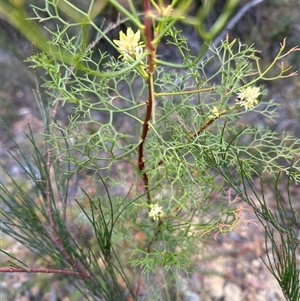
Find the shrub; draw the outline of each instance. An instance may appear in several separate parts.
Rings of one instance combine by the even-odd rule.
[[[246,224],[254,221],[242,219],[243,207],[234,207],[234,201],[240,199],[251,206],[266,231],[266,243],[272,246],[266,264],[281,286],[287,300],[299,300],[298,284],[299,272],[296,267],[296,250],[299,244],[295,228],[299,225],[289,193],[288,200],[291,216],[283,205],[281,194],[276,193],[277,212],[271,212],[264,197],[262,179],[260,196],[253,185],[253,178],[274,178],[274,188],[277,193],[281,174],[287,179],[287,192],[291,182],[299,185],[299,141],[287,133],[280,135],[259,125],[246,124],[243,117],[251,112],[273,120],[280,107],[264,96],[266,91],[260,82],[294,76],[282,63],[276,77],[269,78],[268,73],[287,55],[300,49],[285,50],[285,39],[281,44],[277,55],[266,70],[262,70],[256,48],[227,37],[218,48],[209,44],[225,25],[237,1],[230,1],[213,27],[207,33],[201,25],[210,8],[207,3],[200,8],[198,21],[186,14],[192,1],[176,1],[166,7],[159,3],[144,1],[143,19],[139,15],[130,1],[128,9],[113,0],[109,2],[132,24],[119,33],[119,38],[111,40],[106,33],[126,20],[120,20],[104,29],[93,23],[93,0],[87,13],[66,0],[64,4],[77,13],[75,20],[67,22],[60,14],[58,2],[46,1],[45,9],[34,7],[37,21],[56,20],[56,30],[48,30],[52,36],[48,50],[31,56],[28,60],[30,67],[44,72],[41,85],[37,76],[36,97],[45,127],[43,148],[38,145],[35,135],[30,131],[27,137],[32,144],[33,154],[31,159],[15,140],[16,153],[11,153],[33,186],[25,188],[8,172],[14,190],[1,183],[3,205],[1,230],[21,243],[44,259],[39,267],[33,267],[2,249],[9,258],[9,267],[1,267],[2,272],[55,273],[77,278],[76,284],[86,298],[93,300],[124,300],[127,295],[138,301],[138,291],[145,289],[147,276],[162,268],[169,282],[180,271],[193,272],[193,257],[204,237],[210,235],[214,237],[233,230],[240,221]],[[187,40],[175,26],[185,16],[188,24],[195,26],[205,41],[198,56],[192,56]],[[163,38],[176,48],[182,63],[163,61],[156,51]],[[117,59],[108,52],[94,51],[99,39],[103,39],[119,52]],[[145,300],[167,299],[160,287],[154,287],[144,295]],[[94,42],[88,45],[84,39],[87,25],[98,32]],[[84,177],[89,183],[72,197],[68,195]],[[68,119],[56,117],[62,107],[68,107]],[[41,96],[40,89],[48,91],[49,97],[46,102]],[[231,190],[235,199],[224,200]],[[254,201],[249,195],[250,190],[257,197]],[[78,36],[69,35],[77,28]],[[274,236],[279,233],[279,244]]]

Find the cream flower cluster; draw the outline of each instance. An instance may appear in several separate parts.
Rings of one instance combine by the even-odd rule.
[[[149,217],[153,217],[153,220],[157,220],[163,216],[164,216],[164,213],[161,206],[159,206],[156,204],[151,204],[150,207],[151,209],[149,213]]]
[[[257,99],[260,94],[260,88],[254,87],[255,88],[247,87],[246,89],[242,89],[238,95],[237,96],[236,103],[241,106],[246,108],[244,109],[247,110],[253,108],[258,102],[258,100]]]

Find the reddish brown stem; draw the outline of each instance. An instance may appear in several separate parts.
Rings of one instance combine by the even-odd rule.
[[[144,119],[142,132],[141,136],[141,140],[138,151],[138,165],[140,172],[141,170],[144,185],[147,195],[148,204],[151,204],[151,199],[149,191],[149,181],[146,171],[145,173],[144,150],[144,144],[149,128],[149,123],[151,118],[153,103],[153,99],[154,97],[152,89],[153,79],[153,75],[155,71],[155,51],[154,47],[152,43],[152,28],[151,19],[148,17],[150,10],[149,0],[143,0],[144,10],[144,30],[146,49],[148,52],[148,71],[149,77],[147,81],[148,85],[148,99],[146,103],[147,106],[145,119]]]
[[[143,124],[143,128],[141,138],[141,140],[138,151],[138,164],[139,168],[142,173],[143,180],[145,189],[147,193],[147,196],[148,204],[151,204],[151,199],[149,191],[149,182],[147,174],[145,171],[144,154],[144,144],[149,128],[149,124],[151,116],[152,108],[151,93],[151,89],[149,84],[149,97],[147,103],[146,101],[147,107],[147,109],[145,119]]]
[[[193,136],[194,137],[196,137],[206,129],[209,125],[213,123],[215,119],[211,119],[205,123]]]
[[[206,122],[193,136],[194,138],[198,136],[201,133],[210,125],[216,120],[225,114],[228,111],[224,111],[220,113],[219,114],[219,115],[214,118],[211,119]]]

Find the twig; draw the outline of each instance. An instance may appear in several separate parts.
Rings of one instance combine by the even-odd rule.
[[[206,129],[209,125],[213,123],[215,119],[211,119],[205,123],[193,136],[194,137],[196,137]]]
[[[67,270],[48,269],[44,268],[30,268],[26,269],[18,268],[7,267],[5,268],[0,268],[0,273],[38,273],[55,274],[59,274],[66,275],[70,276],[70,275],[79,277],[84,279],[85,278],[89,278],[91,277],[87,274],[84,274],[79,272]]]

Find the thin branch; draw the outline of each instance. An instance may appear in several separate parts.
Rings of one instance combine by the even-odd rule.
[[[47,269],[45,268],[33,268],[25,269],[17,268],[8,267],[4,268],[0,268],[0,273],[32,273],[37,274],[35,273],[54,274],[59,274],[71,276],[76,276],[83,279],[87,278],[90,279],[90,277],[88,274],[74,271],[66,270]]]
[[[165,92],[157,93],[154,95],[158,97],[165,96],[170,96],[183,95],[194,94],[202,92],[206,92],[211,91],[215,89],[214,87],[210,87],[206,88],[203,88],[195,90],[191,90],[176,92]]]
[[[193,136],[194,138],[198,136],[209,126],[217,119],[219,118],[227,112],[229,111],[222,111],[224,112],[220,112],[218,117],[217,115],[216,117],[209,120],[198,130],[197,131]]]

